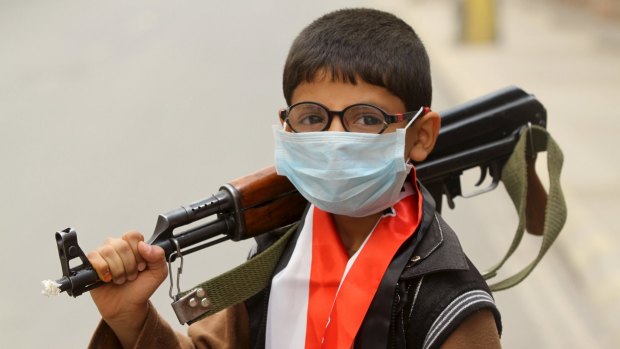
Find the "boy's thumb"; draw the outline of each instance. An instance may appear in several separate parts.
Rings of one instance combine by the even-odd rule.
[[[151,270],[163,269],[166,270],[166,264],[164,256],[165,255],[164,251],[161,247],[157,246],[150,245],[141,241],[140,241],[138,245],[138,249],[142,257],[147,264],[147,268]]]

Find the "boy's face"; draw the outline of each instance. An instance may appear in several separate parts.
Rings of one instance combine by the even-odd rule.
[[[384,87],[370,84],[358,78],[356,85],[339,81],[333,81],[331,77],[322,73],[311,82],[303,82],[296,87],[292,94],[291,104],[307,101],[317,102],[334,111],[342,110],[351,105],[360,103],[369,104],[379,107],[389,114],[394,114],[407,112],[403,101]],[[439,115],[433,111],[419,117],[407,130],[404,157],[418,162],[424,160],[434,145],[439,129]],[[331,131],[346,132],[339,117],[335,116],[327,132]],[[390,124],[384,133],[389,133],[406,126],[408,121]]]

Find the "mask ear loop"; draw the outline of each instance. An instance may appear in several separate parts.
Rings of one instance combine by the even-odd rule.
[[[425,114],[429,111],[430,111],[430,108],[422,106],[414,116],[409,122],[403,129],[405,130],[409,128],[410,124],[411,126],[419,116]],[[405,163],[412,166],[413,169],[413,164],[411,163],[411,159],[408,158]]]
[[[422,106],[414,116],[404,128],[406,130],[409,126],[413,124],[417,118],[421,115],[423,111],[426,111],[427,107]]]

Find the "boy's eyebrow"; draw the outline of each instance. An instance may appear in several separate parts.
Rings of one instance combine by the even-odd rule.
[[[378,107],[383,110],[383,111],[388,112],[386,106],[381,104],[382,103],[370,102],[372,101],[368,101],[364,102],[360,102],[359,104],[367,104],[372,105]]]
[[[379,108],[385,112],[389,114],[404,113],[409,111],[407,110],[406,110],[394,112],[389,111],[387,107],[381,103],[378,103],[374,101],[361,101],[353,104],[368,104]]]
[[[345,106],[339,110],[334,110],[330,108],[330,110],[335,111],[340,111],[352,105],[362,104],[366,104],[371,105],[377,107],[381,109],[387,113],[390,113],[385,106],[380,103],[378,103],[374,101],[362,100],[363,101],[358,101]],[[303,102],[309,102],[318,103],[322,105],[324,105],[325,104],[318,101],[310,100],[305,100],[295,103],[295,104]],[[402,112],[407,112],[407,110],[406,110]]]

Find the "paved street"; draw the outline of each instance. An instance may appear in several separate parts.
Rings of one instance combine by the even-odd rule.
[[[1,295],[0,344],[13,348],[84,348],[99,318],[89,296],[45,298],[39,294],[41,280],[61,276],[53,233],[70,225],[78,230],[80,243],[86,251],[102,243],[106,236],[137,228],[149,236],[158,214],[213,193],[223,183],[273,163],[270,125],[276,122],[276,110],[284,105],[280,83],[282,66],[292,39],[309,21],[330,10],[350,6],[370,6],[392,11],[414,25],[430,51],[435,83],[435,110],[441,110],[510,84],[535,94],[548,108],[549,128],[565,152],[564,187],[570,213],[567,225],[557,244],[530,278],[513,290],[495,294],[504,320],[504,348],[619,348],[620,308],[620,262],[615,250],[620,238],[613,220],[618,207],[620,171],[615,150],[620,144],[617,99],[620,88],[620,31],[619,24],[557,6],[556,2],[525,0],[502,2],[498,10],[500,40],[497,45],[463,46],[456,41],[458,18],[454,0],[336,1],[245,1],[229,3],[145,1],[122,2],[54,1],[5,1],[0,1],[0,170],[0,230],[5,244],[0,272],[5,277]],[[459,233],[467,253],[481,269],[493,264],[509,245],[517,220],[507,196],[502,189],[471,200],[456,199],[457,210],[444,214]],[[181,286],[182,290],[243,262],[250,242],[224,244],[186,259]],[[538,241],[531,237],[508,268],[516,272],[533,257]],[[176,320],[169,306],[167,282],[154,297],[155,306],[173,324]]]

